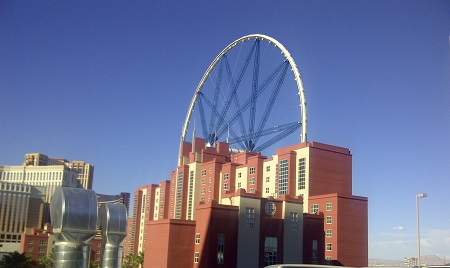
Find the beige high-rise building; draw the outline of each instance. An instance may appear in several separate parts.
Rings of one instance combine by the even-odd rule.
[[[94,169],[94,165],[81,161],[75,161],[69,162],[68,160],[61,158],[50,158],[46,155],[38,153],[29,153],[31,154],[26,154],[24,159],[23,166],[43,166],[64,165],[74,170],[77,174],[77,178],[84,189],[92,189]]]
[[[45,202],[50,204],[51,198],[57,186],[62,186],[78,188],[83,188],[77,178],[78,173],[67,166],[63,165],[53,165],[49,166],[0,166],[0,182],[19,183],[35,186],[40,186],[45,187]]]

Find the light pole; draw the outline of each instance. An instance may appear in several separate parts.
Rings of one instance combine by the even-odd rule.
[[[423,198],[428,196],[427,195],[426,193],[420,193],[416,195],[416,207],[417,221],[417,225],[418,243],[418,262],[417,264],[419,268],[421,267],[420,247],[420,232],[419,215],[419,198]]]

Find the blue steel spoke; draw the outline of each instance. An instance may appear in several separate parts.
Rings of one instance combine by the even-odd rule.
[[[285,131],[283,130],[294,128],[301,124],[300,122],[295,122],[293,123],[289,123],[277,126],[274,126],[267,129],[258,131],[254,133],[254,136],[258,138],[280,132]],[[251,138],[251,134],[246,134],[248,135],[243,135],[239,137],[235,137],[231,138],[229,142],[230,144],[239,142],[247,140]]]
[[[260,86],[258,92],[258,96],[264,91],[273,80],[280,71],[286,62],[284,60],[264,81]],[[250,97],[244,104],[241,109],[238,110],[231,118],[228,122],[227,125],[232,126],[239,117],[242,117],[242,115],[248,108],[250,104],[251,100]],[[220,130],[218,135],[221,136],[227,130],[227,126],[223,126]]]
[[[255,121],[256,107],[257,96],[258,86],[259,73],[260,57],[260,43],[259,39],[256,39],[256,47],[254,60],[253,79],[252,83],[251,104],[250,110],[249,127],[249,132],[251,135],[250,142],[254,140],[254,135],[253,137]],[[249,144],[250,148],[254,146]]]
[[[245,143],[239,142],[229,142],[230,146],[232,144],[238,144],[239,146],[242,150],[246,150],[247,148],[245,147]],[[230,129],[230,136],[231,136],[233,137],[229,140],[237,139],[238,137],[236,133],[235,133],[233,129]]]
[[[243,117],[242,118],[242,113],[239,113],[238,115],[240,130],[244,135],[246,134],[246,130]],[[234,83],[231,69],[229,65],[229,63],[227,60],[226,67],[226,68],[230,84],[234,85]],[[236,111],[241,111],[240,107],[239,100],[238,98],[234,98],[235,108],[236,106]],[[228,128],[233,125],[227,125],[227,129]],[[223,134],[220,130],[219,133],[221,133]],[[233,123],[234,125],[234,122]]]
[[[236,94],[238,88],[245,72],[248,66],[255,47],[253,44],[252,48],[245,59],[244,64],[242,67],[237,80],[236,81],[234,85],[232,85],[232,89],[230,92],[226,102],[221,112],[217,122],[216,124],[216,128],[214,129],[220,129],[222,126],[225,117],[227,113],[231,103]],[[218,137],[222,136],[220,134],[216,136]]]
[[[203,106],[202,97],[203,94],[199,94],[197,101],[198,107],[199,105],[199,110],[201,122],[203,135],[205,139],[208,143],[208,135],[206,126],[206,122],[204,110]]]
[[[218,73],[218,77],[216,82],[214,96],[213,102],[212,113],[210,120],[209,127],[209,132],[211,133],[213,130],[214,125],[216,118],[218,114],[217,107],[218,103],[218,99],[220,91],[222,78],[223,68],[223,62],[224,58],[226,61],[226,55],[224,55],[220,62]]]
[[[262,130],[265,126],[272,109],[277,97],[280,90],[282,84],[283,84],[287,70],[287,69],[289,65],[286,60],[285,62],[285,66],[279,77],[269,100],[267,104],[266,110],[265,110],[260,122],[259,121],[258,131]],[[254,137],[254,142],[257,143],[259,137]]]
[[[267,148],[284,138],[291,134],[298,129],[301,125],[301,123],[300,123],[291,128],[287,129],[281,133],[277,135],[261,145],[257,147],[254,151],[261,151]]]

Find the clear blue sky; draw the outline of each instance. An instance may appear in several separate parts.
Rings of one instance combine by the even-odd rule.
[[[416,236],[415,195],[420,192],[427,192],[429,197],[421,200],[422,255],[437,254],[450,260],[450,67],[450,2],[446,1],[230,1],[223,2],[189,1],[185,3],[156,1],[126,3],[115,1],[0,1],[0,165],[21,165],[25,153],[38,152],[71,160],[83,160],[95,165],[94,190],[106,194],[115,194],[122,191],[133,192],[136,187],[168,179],[171,170],[175,170],[181,127],[196,86],[214,57],[227,45],[239,37],[253,33],[267,34],[281,42],[292,54],[302,75],[308,106],[308,140],[321,142],[349,148],[353,155],[353,194],[369,197],[369,258],[397,259],[417,255]]]

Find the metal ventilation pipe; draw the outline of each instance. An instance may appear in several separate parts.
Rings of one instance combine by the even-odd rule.
[[[97,210],[97,202],[96,193],[92,190],[64,187],[58,187],[54,192],[50,206],[50,210],[51,218],[55,240],[55,247],[53,267],[58,268],[89,268],[91,242],[96,233],[98,211]]]
[[[123,241],[126,237],[127,221],[127,213],[126,206],[123,204],[106,203],[101,205],[99,212],[99,218],[100,228],[102,232],[103,252],[102,268],[118,268],[122,267],[122,257]]]

